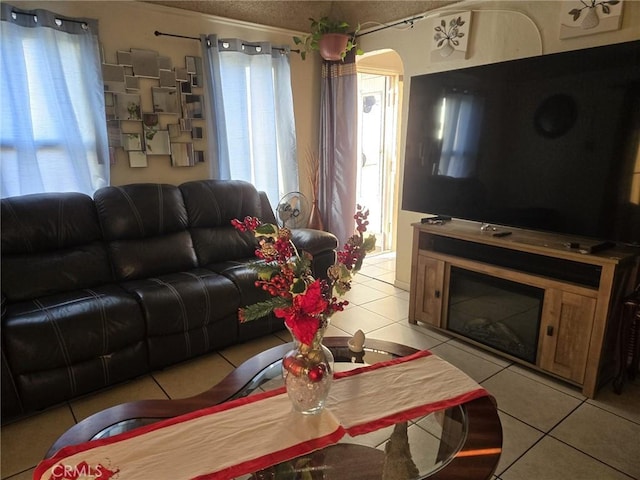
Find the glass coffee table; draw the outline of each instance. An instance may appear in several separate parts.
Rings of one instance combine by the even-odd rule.
[[[490,479],[499,461],[502,444],[502,429],[495,405],[490,397],[482,397],[452,408],[442,410],[363,435],[354,437],[346,436],[336,444],[292,460],[240,478],[244,480],[269,480],[307,478],[328,480],[333,479],[348,480],[363,479],[401,480],[410,478],[449,479]],[[174,400],[143,400],[118,405],[99,412],[83,420],[67,431],[56,441],[47,454],[47,459],[62,447],[111,436],[146,425],[255,393],[281,386],[281,358],[291,348],[291,344],[283,344],[256,355],[243,363],[214,387],[194,397]],[[350,337],[326,337],[323,342],[334,354],[336,371],[344,370],[364,364],[370,364],[412,354],[418,350],[399,344],[367,338],[363,353],[350,352],[347,343]],[[306,477],[298,476],[304,470]]]

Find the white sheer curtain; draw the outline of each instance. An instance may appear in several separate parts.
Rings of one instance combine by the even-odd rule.
[[[215,119],[208,123],[209,152],[211,152],[211,174],[212,178],[245,180],[251,182],[259,190],[265,191],[274,207],[284,193],[298,190],[298,168],[288,47],[273,47],[268,42],[248,43],[238,39],[218,39],[216,35],[202,36],[206,92],[211,100],[208,105],[210,118]]]
[[[85,19],[68,19],[44,10],[21,11],[4,2],[1,7],[0,40],[0,118],[1,192],[2,197],[34,193],[57,191],[78,191],[91,195],[97,189],[109,184],[109,162],[102,77],[97,28],[97,21]]]
[[[443,99],[443,127],[442,146],[437,175],[461,178],[472,176],[475,172],[481,121],[484,109],[484,97],[468,93],[447,93]]]

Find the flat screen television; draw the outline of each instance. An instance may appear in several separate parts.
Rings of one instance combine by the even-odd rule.
[[[567,234],[640,246],[640,40],[599,47],[526,58],[411,77],[402,204],[404,210]]]

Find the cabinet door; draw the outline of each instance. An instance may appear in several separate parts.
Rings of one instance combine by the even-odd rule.
[[[442,309],[442,303],[444,280],[445,263],[441,260],[437,260],[418,254],[415,303],[415,319],[437,327],[441,327]]]
[[[556,289],[546,289],[540,335],[541,346],[538,365],[544,369],[580,384],[584,383],[584,378],[596,304],[596,298],[566,292]]]

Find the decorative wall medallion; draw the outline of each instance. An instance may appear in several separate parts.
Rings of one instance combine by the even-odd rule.
[[[452,59],[463,59],[467,58],[467,47],[471,21],[471,12],[465,12],[465,13],[439,17],[433,20],[433,38],[430,57],[432,62],[435,62]]]
[[[561,12],[560,38],[563,39],[620,29],[621,24],[623,0],[566,0],[562,3]]]

